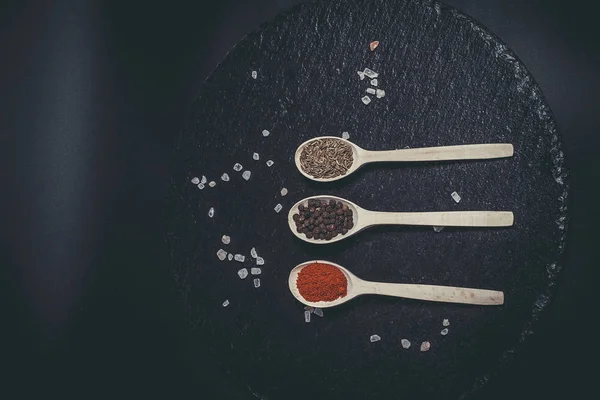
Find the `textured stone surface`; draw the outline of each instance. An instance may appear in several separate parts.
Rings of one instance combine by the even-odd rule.
[[[566,233],[566,179],[559,142],[551,114],[531,76],[500,41],[470,19],[439,4],[415,1],[357,1],[310,3],[290,10],[242,40],[208,78],[196,102],[177,150],[169,208],[169,240],[175,277],[182,291],[182,299],[200,342],[207,343],[222,361],[219,367],[266,399],[343,398],[386,398],[393,392],[411,398],[455,398],[486,382],[520,347],[535,328],[535,321],[551,297]],[[293,194],[279,200],[286,209],[300,198],[324,192],[344,197],[370,209],[386,211],[513,210],[516,225],[509,229],[445,229],[438,234],[429,227],[380,227],[333,245],[315,247],[299,241],[288,230],[285,213],[275,214],[273,200],[284,184]],[[380,297],[363,297],[341,307],[327,310],[327,318],[308,325],[298,316],[302,308],[287,289],[287,275],[294,265],[318,257],[342,264],[364,279],[460,286],[504,290],[507,304],[493,308],[429,303]],[[294,167],[293,155],[297,145],[316,135],[339,135],[344,131],[352,132],[352,142],[372,150],[474,143],[509,142],[515,145],[515,158],[501,160],[366,167],[347,179],[325,186],[305,180]],[[271,266],[262,273],[260,291],[236,277],[236,269],[224,268],[214,256],[223,232],[234,233],[239,252],[256,245]],[[253,166],[251,186],[239,176],[211,191],[199,191],[189,183],[189,171],[227,171],[236,161],[249,166],[254,150],[279,167]],[[367,67],[379,72],[378,83],[387,95],[366,106],[360,101],[368,84],[355,73]],[[431,341],[431,350],[425,353],[401,349],[401,337],[416,343]],[[452,320],[452,335],[440,336],[441,319]],[[374,346],[363,339],[373,331],[387,339]],[[226,296],[232,301],[226,313],[213,304]],[[204,210],[213,204],[221,211],[211,220]],[[457,205],[448,194],[456,190],[462,196]],[[380,46],[372,53],[367,45],[377,39]],[[266,138],[261,133],[266,127],[272,133]],[[256,80],[249,75],[253,69],[259,72]]]

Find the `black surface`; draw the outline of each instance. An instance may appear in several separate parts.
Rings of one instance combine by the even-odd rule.
[[[269,1],[248,2],[224,1],[216,3],[180,6],[173,3],[154,6],[118,2],[87,6],[82,2],[3,2],[0,18],[0,87],[0,174],[4,183],[0,203],[0,283],[3,295],[2,363],[6,363],[3,391],[18,383],[21,392],[96,394],[117,390],[143,395],[182,392],[200,397],[253,398],[246,388],[240,388],[214,368],[210,354],[192,352],[195,342],[189,337],[168,267],[167,249],[162,240],[164,197],[168,182],[168,159],[191,103],[205,76],[242,36],[293,2]],[[589,186],[598,180],[597,152],[599,123],[596,96],[599,90],[598,26],[588,1],[463,1],[448,2],[489,27],[521,58],[544,92],[564,139],[571,174],[570,227],[566,267],[557,295],[528,344],[522,349],[514,364],[486,386],[480,398],[560,398],[593,388],[593,371],[582,366],[598,352],[594,337],[595,318],[595,258],[597,193]]]

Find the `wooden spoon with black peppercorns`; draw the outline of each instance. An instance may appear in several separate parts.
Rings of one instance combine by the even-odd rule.
[[[326,195],[320,195],[303,199],[292,206],[288,215],[288,223],[291,231],[299,238],[307,242],[315,244],[326,244],[336,242],[353,235],[366,228],[378,225],[408,225],[431,226],[480,227],[503,227],[512,226],[514,221],[513,213],[508,211],[455,211],[433,212],[381,212],[367,210],[348,200],[334,196]]]
[[[367,163],[378,162],[417,162],[463,160],[490,159],[509,157],[513,156],[514,150],[512,144],[503,143],[481,144],[475,144],[392,150],[388,151],[374,151],[366,150],[345,139],[329,136],[324,136],[311,139],[301,144],[297,149],[294,157],[297,168],[305,177],[318,182],[329,182],[341,179],[348,176]]]

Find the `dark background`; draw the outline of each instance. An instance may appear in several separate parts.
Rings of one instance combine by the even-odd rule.
[[[237,41],[260,24],[300,1],[284,0],[223,0],[216,2],[163,3],[66,1],[4,2],[0,5],[0,317],[0,364],[6,364],[0,390],[10,390],[14,384],[23,395],[38,391],[86,396],[104,393],[145,395],[190,394],[202,398],[254,398],[244,386],[214,372],[211,355],[193,346],[168,263],[168,250],[164,242],[164,206],[172,149],[203,80]],[[556,398],[583,393],[595,386],[593,371],[587,367],[597,356],[595,283],[598,278],[594,245],[598,242],[597,213],[598,152],[600,124],[600,24],[596,23],[592,1],[535,1],[465,0],[444,2],[468,14],[495,33],[520,57],[544,92],[562,134],[571,179],[570,222],[565,267],[556,296],[538,330],[514,364],[480,393],[480,398]]]

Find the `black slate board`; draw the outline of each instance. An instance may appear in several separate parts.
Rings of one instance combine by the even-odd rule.
[[[490,33],[465,16],[441,4],[417,1],[355,1],[309,3],[295,8],[244,38],[206,80],[176,150],[168,215],[168,235],[174,273],[199,344],[209,348],[220,360],[218,367],[258,397],[271,399],[336,398],[459,397],[477,388],[507,362],[533,330],[540,312],[550,300],[565,240],[567,184],[559,138],[549,110],[538,87],[515,55]],[[427,227],[388,227],[372,229],[334,245],[313,247],[294,238],[287,228],[286,211],[297,200],[321,192],[348,198],[365,208],[386,211],[513,210],[516,225],[508,229],[444,229],[440,234]],[[286,278],[293,265],[317,257],[342,264],[365,280],[448,285],[504,290],[507,303],[502,307],[461,306],[376,297],[360,298],[304,323],[303,307],[288,292]],[[345,130],[360,147],[374,150],[474,143],[513,142],[515,158],[491,161],[393,165],[364,168],[351,177],[326,186],[305,180],[293,165],[293,152],[299,143],[318,135],[340,135]],[[253,245],[266,260],[258,289],[253,288],[251,276],[241,281],[236,274],[242,263],[217,260],[218,248],[247,255],[243,267],[251,267],[249,251]],[[368,86],[355,72],[367,67],[379,72],[379,85],[387,94],[366,106],[360,100]],[[218,186],[200,191],[189,180],[204,174]],[[231,168],[237,161],[253,173],[248,182]],[[451,319],[450,334],[441,336],[443,318]],[[423,340],[431,341],[431,350],[423,354],[417,349]],[[372,39],[382,42],[374,53],[367,48]],[[400,347],[402,337],[414,343],[408,351]],[[449,197],[453,190],[462,195],[458,205]],[[369,343],[371,333],[381,335],[381,342]],[[224,233],[233,238],[225,247],[220,239]],[[224,171],[232,177],[228,183],[218,179]],[[272,210],[278,202],[285,207],[279,215]],[[278,194],[283,186],[290,191],[285,198]],[[215,208],[214,219],[207,216],[210,206]],[[270,158],[276,163],[269,169],[264,162]],[[257,80],[251,79],[251,70],[259,71]],[[260,153],[260,161],[252,160],[252,152]],[[231,302],[226,309],[220,305],[226,298]],[[262,137],[263,128],[272,134]]]

